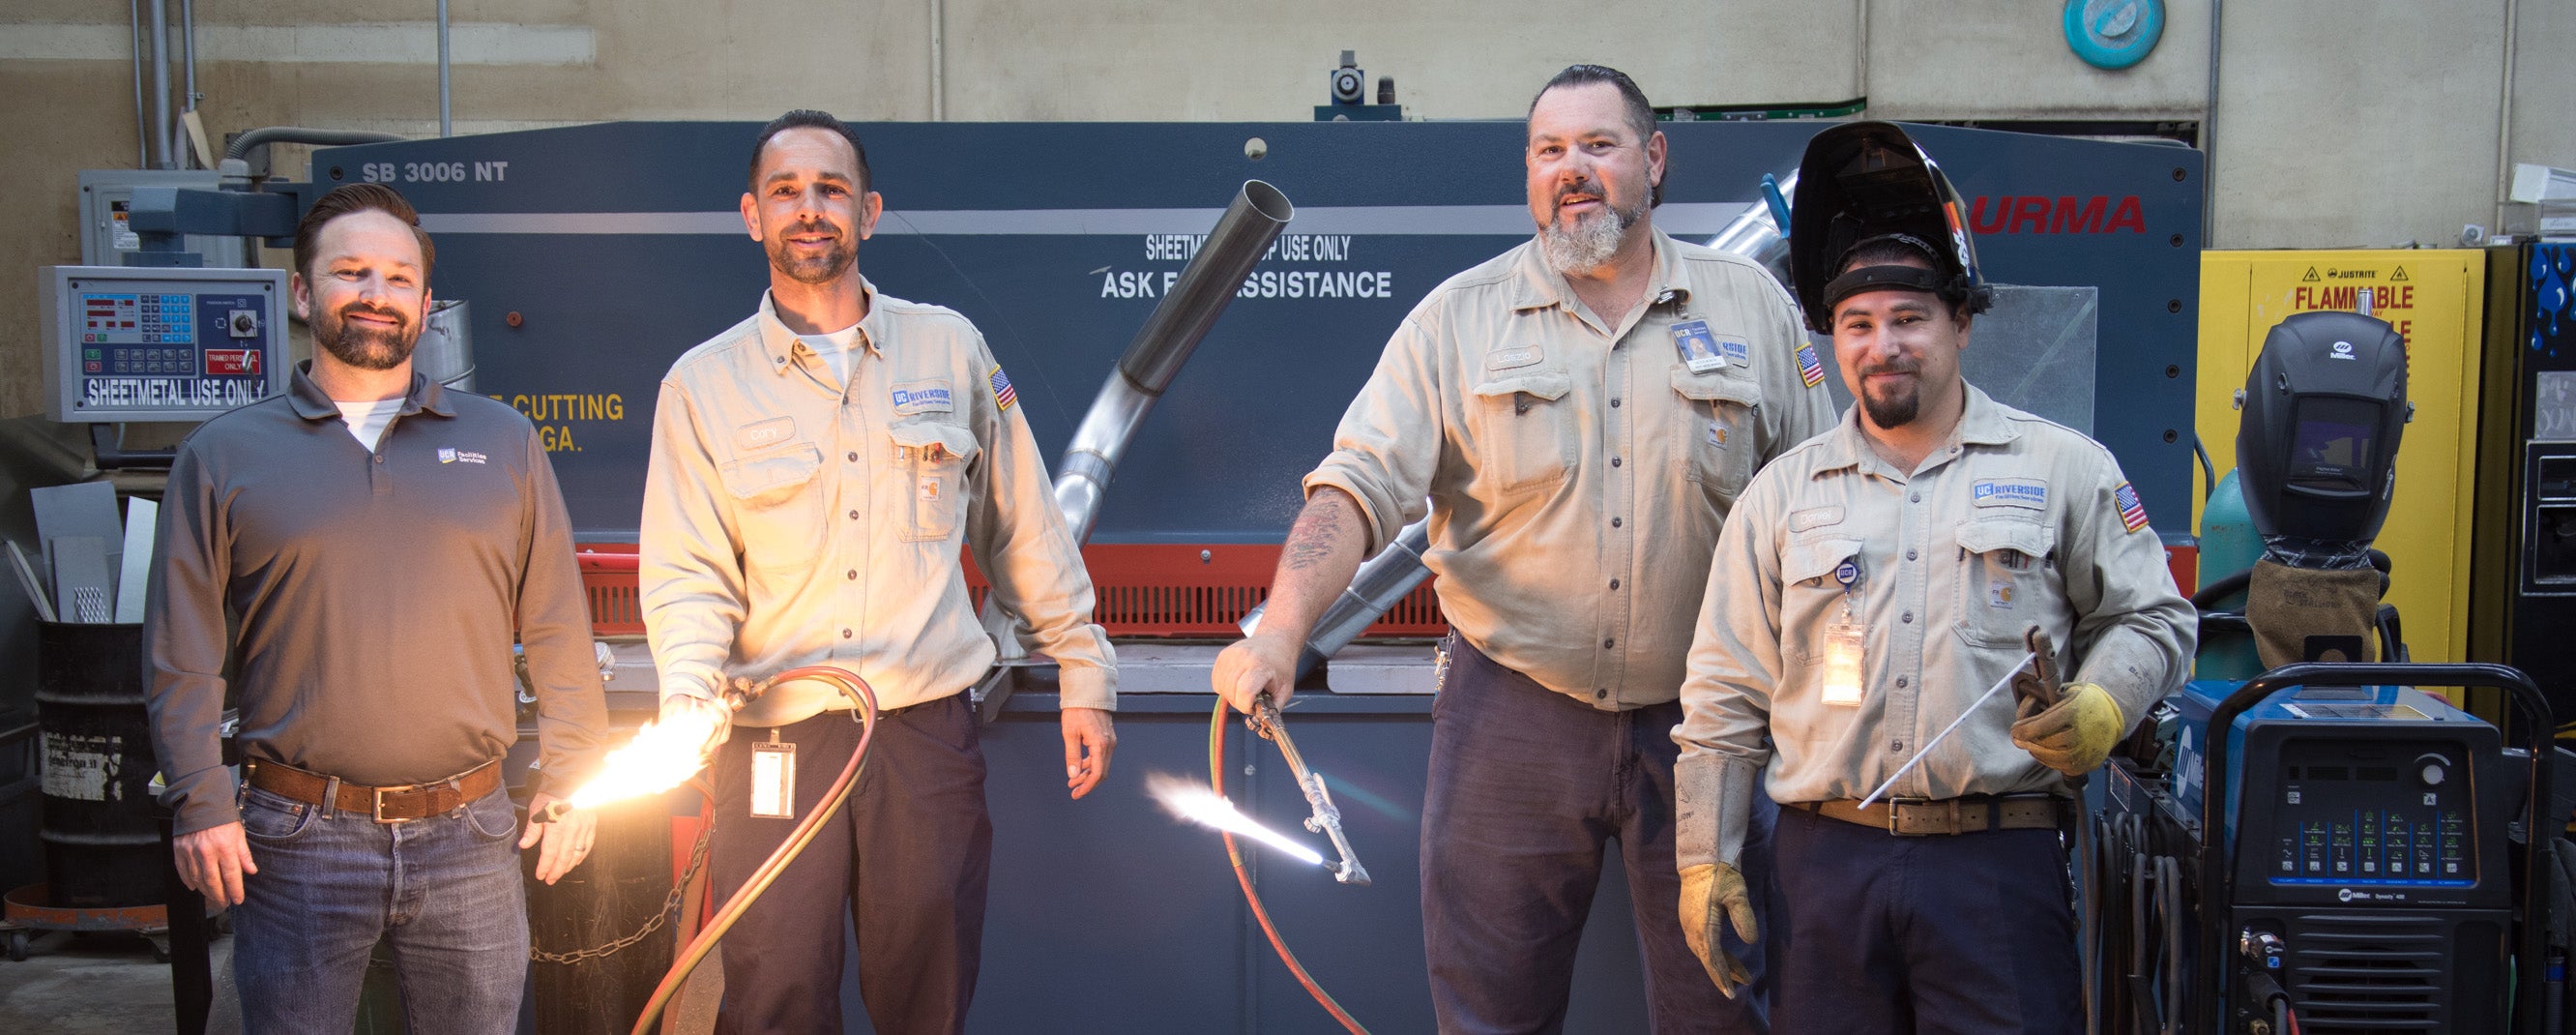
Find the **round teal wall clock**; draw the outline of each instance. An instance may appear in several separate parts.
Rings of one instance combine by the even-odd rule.
[[[2144,59],[2157,45],[2166,19],[2162,0],[2067,0],[2064,9],[2064,35],[2071,50],[2086,63],[2107,70],[2126,69]]]

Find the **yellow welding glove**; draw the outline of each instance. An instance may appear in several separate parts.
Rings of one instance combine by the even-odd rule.
[[[1680,872],[1681,886],[1680,913],[1685,940],[1718,988],[1731,999],[1752,980],[1743,962],[1722,948],[1719,923],[1731,922],[1739,938],[1749,944],[1757,942],[1759,934],[1745,879],[1733,864],[1708,863],[1686,867]]]
[[[2105,689],[2098,684],[2075,682],[2062,685],[2058,701],[2043,708],[2035,708],[2033,702],[2023,702],[2022,715],[2010,728],[2012,742],[2046,766],[2070,776],[2081,776],[2099,767],[2127,730],[2121,708]]]

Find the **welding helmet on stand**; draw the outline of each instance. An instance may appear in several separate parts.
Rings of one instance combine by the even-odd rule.
[[[2240,587],[2246,591],[2243,618],[2264,668],[2307,660],[2372,661],[2370,643],[2375,632],[2382,660],[2406,660],[2395,609],[2381,601],[2389,581],[2386,556],[2370,548],[2391,506],[2396,456],[2409,411],[2404,340],[2386,322],[2346,311],[2293,314],[2270,330],[2239,397],[2238,468],[2230,481],[2262,546],[2261,557],[2246,571],[2207,586],[2194,600],[2205,607],[2217,589]],[[2212,514],[2224,501],[2212,498]]]
[[[1811,138],[1802,160],[1790,217],[1791,284],[1812,330],[1830,334],[1832,306],[1850,295],[1880,287],[1899,287],[1934,293],[1962,314],[1983,313],[1991,304],[1993,288],[1984,281],[1956,189],[1931,158],[1896,124],[1869,120],[1830,127]],[[1845,259],[1857,246],[1881,239],[1897,241],[1923,253],[1937,268],[1928,271],[1909,266],[1874,266],[1838,273]]]

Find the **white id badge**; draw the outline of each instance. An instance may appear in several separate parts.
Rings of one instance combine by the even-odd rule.
[[[749,815],[756,818],[794,819],[794,743],[773,742],[753,745],[751,760]]]
[[[1823,633],[1822,701],[1831,705],[1855,707],[1862,703],[1863,643],[1863,627],[1844,620],[1829,625]]]

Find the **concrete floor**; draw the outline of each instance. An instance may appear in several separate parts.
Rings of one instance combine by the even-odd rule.
[[[72,1035],[117,1035],[174,1031],[174,996],[168,966],[157,961],[139,936],[97,936],[63,939],[58,935],[41,940],[23,962],[0,961],[0,1031]],[[206,1030],[209,1035],[236,1035],[240,1030],[238,1003],[232,993],[230,964],[233,940],[223,936],[211,944],[215,999]]]

